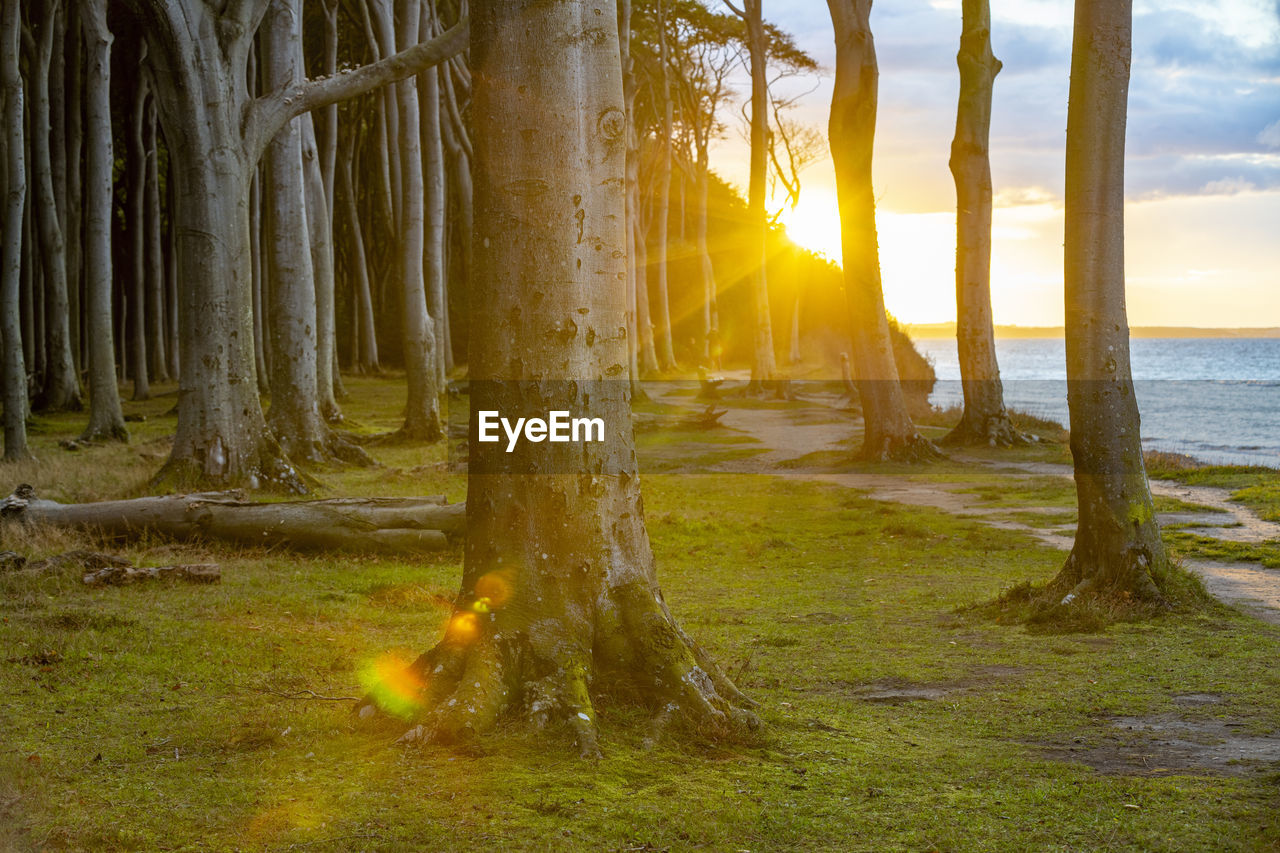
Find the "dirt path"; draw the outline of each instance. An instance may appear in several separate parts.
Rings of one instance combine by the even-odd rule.
[[[964,492],[971,484],[952,482],[929,482],[909,477],[861,472],[834,473],[793,465],[800,458],[819,451],[850,451],[846,442],[858,420],[835,409],[833,400],[816,400],[812,406],[782,408],[730,409],[720,422],[757,440],[768,450],[753,457],[720,463],[716,470],[764,473],[830,483],[864,492],[868,498],[930,508],[980,520],[991,527],[1028,533],[1048,546],[1070,551],[1074,539],[1075,525],[1037,525],[1009,519],[1010,508],[986,506],[979,495]],[[1212,513],[1161,513],[1161,524],[1181,524],[1198,534],[1234,542],[1257,543],[1280,538],[1280,524],[1261,519],[1245,506],[1231,501],[1229,490],[1166,481],[1152,481],[1152,492],[1220,510]],[[1254,564],[1187,560],[1183,563],[1202,578],[1208,591],[1220,600],[1280,626],[1280,573]],[[1072,478],[1072,470],[1068,465],[996,461],[954,454],[956,461],[985,466],[1016,476]],[[1021,514],[1042,512],[1049,516],[1062,512],[1058,508],[1018,507]]]

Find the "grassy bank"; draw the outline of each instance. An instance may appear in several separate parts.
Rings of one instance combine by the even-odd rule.
[[[768,725],[757,739],[717,743],[677,729],[651,753],[641,750],[645,719],[596,684],[605,757],[597,766],[577,761],[566,730],[535,737],[511,727],[464,748],[406,749],[354,724],[346,700],[435,642],[460,576],[460,551],[412,562],[140,542],[123,551],[141,564],[206,559],[223,564],[222,584],[86,590],[75,573],[0,574],[0,696],[0,848],[103,850],[212,849],[920,850],[999,849],[1264,850],[1280,846],[1280,672],[1280,632],[1216,605],[1087,634],[1042,634],[981,619],[966,609],[1026,580],[1045,581],[1063,560],[1025,535],[939,512],[868,500],[847,489],[756,474],[658,474],[645,477],[646,511],[667,599],[678,618],[738,679]],[[7,482],[19,473],[51,497],[83,499],[139,490],[158,463],[141,455],[173,427],[160,412],[138,426],[131,447],[56,451],[57,421],[36,439],[49,468],[0,472]],[[463,480],[442,468],[440,449],[373,447],[384,469],[320,472],[332,494],[464,492]],[[358,431],[392,429],[399,385],[357,381],[346,412]],[[746,441],[704,440],[688,435],[642,438],[643,459],[707,458],[752,450]],[[47,534],[5,543],[38,556],[89,542]],[[989,489],[990,469],[973,486]],[[960,479],[959,465],[937,472]]]

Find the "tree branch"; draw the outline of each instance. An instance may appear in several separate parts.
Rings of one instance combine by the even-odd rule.
[[[301,114],[366,93],[382,86],[404,80],[465,50],[469,42],[469,22],[464,18],[442,35],[365,66],[329,77],[312,80],[259,97],[251,104],[244,131],[246,147],[255,162],[270,141],[288,121]]]

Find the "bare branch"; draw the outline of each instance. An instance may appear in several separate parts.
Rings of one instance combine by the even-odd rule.
[[[405,79],[442,62],[466,49],[469,41],[469,22],[464,18],[442,35],[370,64],[329,77],[306,81],[299,85],[276,91],[255,100],[251,106],[245,129],[246,147],[255,161],[276,133],[291,119],[306,112],[364,94],[379,87]]]

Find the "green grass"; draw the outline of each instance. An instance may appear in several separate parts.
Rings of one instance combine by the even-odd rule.
[[[767,725],[758,740],[716,742],[677,729],[652,752],[643,752],[644,717],[601,693],[598,711],[606,757],[595,765],[579,762],[564,729],[537,735],[507,726],[465,748],[406,749],[352,723],[350,702],[314,698],[359,696],[378,660],[411,658],[436,641],[461,571],[460,550],[418,561],[292,554],[142,541],[124,551],[139,562],[214,559],[224,567],[222,584],[86,589],[75,574],[0,574],[0,833],[0,847],[85,850],[952,850],[1266,850],[1280,845],[1280,776],[1261,772],[1236,776],[1166,767],[1157,747],[1113,725],[1116,716],[1227,721],[1259,737],[1280,730],[1280,632],[1218,606],[1190,607],[1150,621],[1116,623],[1094,634],[1043,634],[981,618],[966,609],[1027,581],[1045,582],[1064,558],[1021,535],[936,512],[871,501],[836,487],[760,475],[645,474],[645,507],[666,598],[683,626],[737,677]],[[441,469],[439,448],[373,446],[372,453],[394,469],[318,472],[331,493],[461,494],[461,479]],[[71,452],[43,491],[68,495],[125,492],[157,464],[127,461],[132,447]],[[348,418],[375,432],[394,427],[398,384],[349,380]],[[1114,741],[1152,758],[1119,774],[1062,759],[1068,749],[1104,747]],[[28,534],[5,543],[37,556],[85,543],[67,534]],[[642,449],[642,459],[673,447],[697,454],[756,449],[700,436]],[[884,689],[929,691],[935,698],[889,702],[867,698]],[[1215,694],[1211,706],[1180,705],[1182,694]]]

